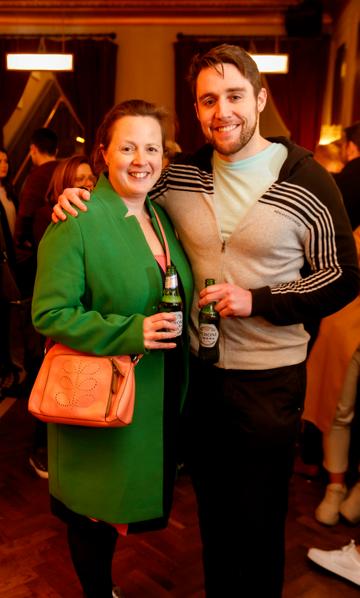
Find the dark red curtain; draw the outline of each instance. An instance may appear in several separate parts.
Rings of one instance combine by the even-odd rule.
[[[274,100],[278,110],[290,132],[291,139],[303,147],[314,150],[319,140],[324,96],[328,71],[328,65],[330,42],[330,36],[324,36],[317,38],[283,39],[279,44],[279,51],[289,53],[289,72],[285,75],[275,74],[267,75],[267,80]]]
[[[293,141],[311,150],[315,148],[319,138],[326,77],[327,73],[330,39],[328,35],[314,38],[283,38],[278,40],[278,52],[289,52],[289,73],[280,75],[272,74],[265,75],[276,106],[285,124],[289,130]],[[252,52],[274,52],[274,39],[270,38],[210,37],[212,38],[179,35],[175,47],[176,91],[176,111],[179,127],[178,141],[184,152],[190,152],[202,145],[204,140],[194,112],[193,101],[186,79],[191,58],[196,53],[205,51],[222,43],[227,43],[239,45]]]
[[[39,39],[23,39],[0,37],[0,104],[0,146],[4,146],[3,139],[3,128],[6,123],[15,109],[22,95],[29,77],[29,72],[6,71],[6,53],[19,52],[36,52],[39,44]]]
[[[74,54],[74,71],[55,73],[58,81],[65,95],[73,107],[85,130],[85,152],[90,155],[95,138],[96,131],[104,115],[114,105],[115,89],[117,52],[118,46],[110,39],[75,38],[66,41],[63,51]],[[46,46],[49,51],[59,51],[60,41],[46,41]]]

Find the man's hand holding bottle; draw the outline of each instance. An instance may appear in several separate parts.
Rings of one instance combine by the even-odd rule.
[[[200,308],[210,303],[215,302],[215,308],[222,318],[235,317],[248,317],[251,315],[252,307],[252,295],[250,291],[229,283],[223,283],[219,284],[216,284],[206,287],[200,292],[199,301],[199,306]]]

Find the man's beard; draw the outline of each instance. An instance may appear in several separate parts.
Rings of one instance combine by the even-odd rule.
[[[215,150],[221,155],[225,156],[229,156],[233,155],[237,153],[246,146],[253,136],[256,130],[257,126],[257,117],[253,125],[254,126],[242,127],[241,130],[240,135],[238,139],[228,143],[225,142],[224,145],[216,142],[214,138],[209,139]]]

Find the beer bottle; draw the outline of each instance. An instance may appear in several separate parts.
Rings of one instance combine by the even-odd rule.
[[[208,363],[216,363],[219,359],[219,328],[220,318],[219,314],[215,309],[215,302],[212,302],[202,307],[199,313],[199,358]],[[215,280],[210,278],[205,280],[205,287],[207,287],[215,284]]]
[[[165,282],[162,297],[158,309],[159,312],[173,312],[176,316],[175,324],[177,325],[176,336],[168,339],[163,339],[162,342],[177,342],[181,337],[183,326],[183,303],[179,292],[177,272],[175,266],[167,266],[165,277]]]

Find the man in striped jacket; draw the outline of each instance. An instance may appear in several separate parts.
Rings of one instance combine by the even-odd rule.
[[[331,176],[314,161],[310,152],[283,138],[266,139],[259,134],[259,116],[266,104],[266,96],[256,64],[244,50],[236,46],[222,45],[194,58],[190,74],[196,110],[207,144],[197,153],[167,167],[151,195],[166,209],[174,224],[192,265],[195,281],[195,293],[190,331],[192,349],[191,388],[187,413],[189,462],[197,498],[203,548],[206,597],[279,598],[282,591],[284,563],[284,532],[289,481],[305,391],[305,362],[309,337],[304,327],[307,320],[325,316],[341,308],[358,294],[359,280],[356,253],[350,225],[338,190]],[[214,300],[221,317],[219,362],[213,366],[198,360],[198,307]],[[216,285],[204,289],[204,278],[216,278]],[[65,197],[74,201],[74,194],[69,191]]]
[[[195,292],[190,333],[193,352],[191,390],[189,405],[189,461],[198,500],[200,525],[203,543],[207,596],[280,598],[283,580],[284,534],[288,486],[305,389],[305,362],[309,337],[303,325],[308,319],[322,317],[339,309],[356,296],[359,284],[355,249],[350,228],[338,190],[331,176],[313,160],[311,153],[284,138],[265,139],[259,133],[259,115],[266,104],[266,93],[253,60],[240,48],[223,45],[193,59],[190,76],[198,118],[208,144],[196,154],[167,168],[152,195],[169,213],[191,262],[195,278]],[[221,316],[219,362],[214,366],[203,365],[196,356],[198,348],[197,320],[199,307],[213,300]],[[204,278],[216,278],[217,284],[204,289]]]

